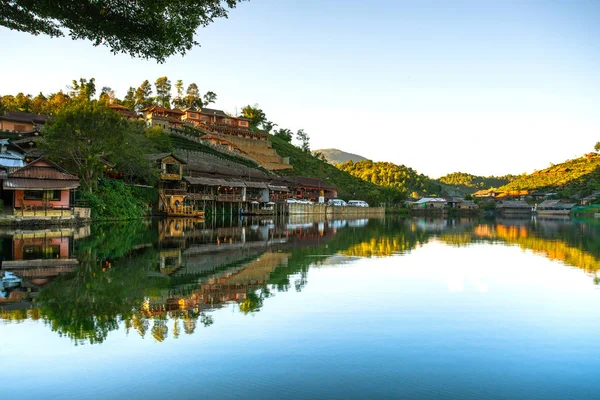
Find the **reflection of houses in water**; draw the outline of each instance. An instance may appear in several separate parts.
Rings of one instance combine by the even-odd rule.
[[[74,236],[81,237],[88,233],[85,228],[79,229],[68,228],[66,229],[55,229],[28,231],[20,231],[12,232],[10,236],[3,238],[4,246],[11,249],[9,259],[2,262],[2,271],[9,271],[21,279],[20,285],[12,291],[12,299],[19,300],[24,300],[42,286],[46,284],[59,275],[73,271],[77,268],[78,262],[73,256]],[[29,295],[24,295],[25,291],[29,291]],[[7,296],[11,299],[11,292]]]

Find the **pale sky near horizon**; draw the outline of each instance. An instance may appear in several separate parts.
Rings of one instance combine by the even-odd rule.
[[[122,99],[128,87],[166,75],[174,82],[181,78],[185,85],[195,81],[203,92],[213,90],[219,99],[212,107],[234,112],[247,104],[258,104],[279,127],[304,130],[310,134],[312,149],[336,148],[372,159],[404,164],[433,177],[456,171],[482,175],[530,172],[589,152],[600,138],[600,1],[362,1],[306,0],[302,1],[250,0],[230,12],[230,17],[198,31],[197,40],[202,44],[183,57],[174,55],[163,64],[110,53],[107,47],[93,47],[90,42],[34,36],[0,27],[0,44],[6,55],[0,69],[0,94],[47,94],[66,88],[72,79],[95,76],[97,87],[111,86]]]

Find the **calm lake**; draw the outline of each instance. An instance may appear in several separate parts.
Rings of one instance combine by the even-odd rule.
[[[81,399],[136,398],[154,399],[177,398],[541,398],[599,398],[600,386],[600,222],[568,220],[405,219],[390,217],[379,220],[324,221],[296,220],[280,221],[247,219],[201,223],[180,219],[103,224],[77,229],[2,232],[2,272],[8,271],[21,282],[6,283],[0,303],[0,345],[2,361],[2,399],[55,398]]]

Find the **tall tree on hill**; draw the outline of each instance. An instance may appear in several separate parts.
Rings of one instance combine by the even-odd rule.
[[[202,108],[203,104],[200,94],[200,91],[196,83],[191,83],[188,87],[186,91],[186,95],[184,99],[185,106],[189,108]]]
[[[211,91],[209,91],[205,93],[203,97],[203,107],[205,107],[212,103],[215,103],[217,99],[217,94]]]
[[[160,106],[166,108],[171,108],[171,83],[169,79],[165,76],[159,78],[155,81],[156,95],[156,103]]]
[[[258,109],[258,104],[253,105],[255,106],[248,105],[242,108],[242,115],[250,120],[250,128],[254,130],[259,130],[263,123],[267,121],[266,116],[262,109]]]
[[[307,153],[310,153],[310,149],[309,142],[310,139],[307,133],[302,129],[299,129],[296,134],[296,138],[301,142],[301,146],[300,146],[303,151]]]
[[[47,104],[48,100],[43,94],[41,91],[32,101],[32,112],[37,113],[46,113]]]
[[[116,97],[114,92],[111,87],[106,86],[101,89],[101,93],[99,97],[99,101],[107,105],[111,104],[115,101]]]
[[[594,148],[596,152],[600,152],[600,142],[598,142],[596,143]]]
[[[135,95],[136,91],[134,87],[129,87],[125,96],[121,104],[131,110],[135,108],[136,101],[135,99]]]
[[[25,95],[22,93],[18,93],[16,96],[8,95],[3,96],[2,99],[3,108],[7,111],[32,112],[32,100],[30,95]]]
[[[135,96],[135,103],[137,110],[142,109],[150,106],[153,104],[152,95],[152,88],[148,80],[146,80],[136,89]]]
[[[44,34],[53,37],[61,37],[68,33],[71,38],[89,40],[96,46],[101,45],[107,46],[113,53],[126,53],[134,57],[151,58],[163,63],[167,57],[176,54],[184,54],[198,44],[193,38],[197,28],[207,26],[216,19],[227,17],[229,9],[234,7],[242,0],[198,0],[194,1],[182,0],[159,1],[151,0],[72,0],[50,1],[6,0],[0,2],[0,24],[10,29],[37,35]]]
[[[70,96],[75,99],[82,101],[90,101],[95,94],[96,93],[95,78],[90,78],[89,81],[84,78],[80,78],[79,81],[75,80],[72,81],[72,85],[69,86],[70,91]]]
[[[71,102],[71,98],[61,90],[61,91],[52,94],[48,96],[48,99],[46,109],[46,113],[50,114],[54,114],[59,112],[65,108]]]
[[[52,120],[44,126],[44,146],[50,159],[56,160],[67,169],[78,174],[84,190],[91,192],[96,188],[98,180],[102,175],[106,161],[114,163],[118,169],[132,175],[141,176],[145,178],[151,176],[151,168],[144,155],[148,153],[147,139],[143,132],[143,125],[128,122],[100,102],[75,102],[54,116]],[[132,152],[132,147],[137,150]]]
[[[181,109],[185,108],[184,95],[184,87],[183,82],[180,78],[179,80],[177,80],[175,84],[176,94],[175,98],[173,100],[173,106],[176,108]]]
[[[281,129],[274,131],[274,136],[278,137],[286,141],[286,142],[291,143],[293,136],[293,132],[289,129],[285,128],[281,128]]]

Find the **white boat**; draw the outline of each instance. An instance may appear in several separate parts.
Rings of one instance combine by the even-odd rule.
[[[19,285],[22,281],[22,280],[11,272],[5,271],[4,276],[1,280],[3,288],[11,288],[19,286]]]

